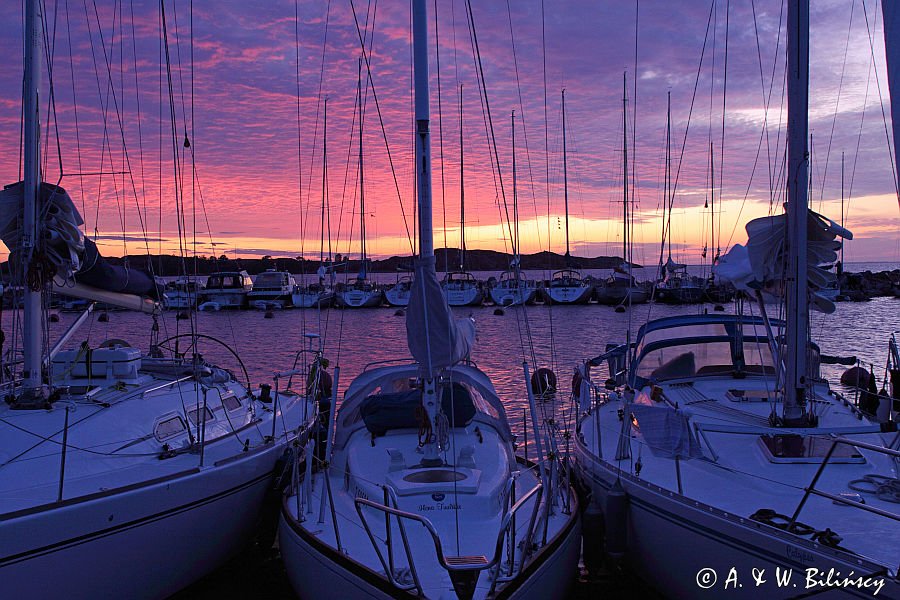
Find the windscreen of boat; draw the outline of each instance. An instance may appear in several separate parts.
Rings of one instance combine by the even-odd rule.
[[[207,284],[207,288],[220,289],[243,288],[243,281],[241,275],[228,275],[213,275],[208,278]]]
[[[714,323],[695,323],[652,330],[646,333],[639,343],[636,354],[637,358],[633,371],[638,379],[654,381],[737,372],[758,373],[773,373],[775,365],[763,326],[759,324]]]
[[[263,288],[268,287],[277,288],[282,286],[284,277],[281,273],[264,273],[257,275],[254,286]]]

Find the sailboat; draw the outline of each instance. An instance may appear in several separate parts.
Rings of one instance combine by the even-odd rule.
[[[252,394],[242,362],[234,374],[203,359],[212,338],[191,333],[154,341],[148,354],[120,339],[109,339],[96,346],[71,344],[78,326],[90,321],[92,304],[50,348],[42,319],[51,289],[64,290],[66,294],[152,314],[155,327],[158,295],[152,278],[133,269],[128,273],[107,263],[79,228],[83,220],[66,190],[41,180],[39,97],[45,52],[43,2],[33,0],[25,3],[24,144],[24,181],[7,186],[0,193],[0,236],[11,252],[11,266],[24,292],[22,339],[9,340],[24,356],[12,378],[0,381],[0,500],[0,588],[8,598],[158,598],[168,596],[212,571],[237,554],[255,536],[264,500],[274,492],[275,474],[289,462],[287,451],[313,409],[303,396],[290,392]]]
[[[569,226],[567,160],[566,130],[565,89],[561,91],[562,103],[563,166],[565,216],[566,249],[565,256],[566,268],[553,273],[547,287],[540,288],[545,303],[566,304],[585,304],[589,301],[593,292],[593,286],[583,278],[580,272],[572,267],[572,260],[570,252]]]
[[[615,306],[626,306],[645,303],[649,300],[649,292],[643,287],[638,285],[633,275],[634,266],[631,260],[629,237],[631,222],[629,214],[628,177],[627,101],[627,74],[623,74],[623,148],[623,227],[622,264],[615,268],[611,276],[597,284],[595,290],[595,295],[599,304]]]
[[[282,501],[279,535],[281,552],[293,588],[302,598],[545,598],[564,595],[574,577],[580,546],[576,497],[541,464],[525,464],[515,457],[506,411],[489,378],[467,360],[475,334],[471,319],[455,320],[442,294],[435,270],[432,224],[426,0],[413,1],[417,187],[420,219],[419,248],[412,298],[406,314],[408,346],[415,363],[367,368],[349,386],[338,412],[331,411],[324,460],[319,471],[298,472]]]
[[[404,307],[408,306],[411,297],[412,277],[406,274],[400,276],[400,271],[398,270],[396,282],[383,291],[385,299],[390,306],[399,307]]]
[[[810,305],[833,311],[834,304],[810,294],[809,284],[828,274],[818,266],[834,260],[837,237],[849,238],[851,233],[807,208],[807,141],[809,1],[791,0],[787,7],[788,165],[788,213],[748,222],[748,245],[734,247],[720,261],[718,274],[751,293],[765,280],[786,278],[786,322],[768,317],[760,292],[756,314],[678,316],[652,320],[641,327],[633,344],[629,341],[579,366],[575,389],[580,411],[576,436],[576,466],[606,524],[605,548],[665,595],[678,598],[839,597],[899,597],[900,515],[896,501],[899,453],[897,427],[873,422],[830,389],[819,373],[819,350],[808,338]],[[604,362],[610,364],[610,390],[592,370]],[[603,541],[596,530],[586,533],[586,547],[598,548]]]
[[[362,60],[360,58],[357,91],[357,97],[359,120],[359,137],[358,160],[359,183],[360,219],[360,235],[361,253],[359,270],[356,278],[345,283],[336,293],[336,301],[338,306],[345,308],[377,307],[382,304],[384,297],[383,290],[373,282],[368,279],[368,259],[366,251],[366,219],[364,185],[363,132],[364,113],[363,108],[363,89],[361,76]]]
[[[513,247],[513,258],[508,269],[501,274],[499,278],[490,289],[491,298],[495,305],[502,306],[519,306],[533,303],[537,294],[537,289],[533,282],[529,281],[522,272],[519,251],[520,247],[517,190],[516,150],[515,137],[515,111],[511,113],[512,149],[513,229],[512,239]]]
[[[331,306],[335,297],[333,282],[334,274],[332,265],[330,226],[330,209],[328,205],[327,137],[327,114],[328,98],[326,97],[323,103],[323,148],[322,171],[322,194],[320,212],[320,242],[319,265],[316,275],[318,280],[313,283],[304,283],[294,287],[291,297],[293,306],[301,308],[325,308]],[[325,256],[325,236],[326,228],[329,228],[328,245],[328,257]]]
[[[449,305],[457,307],[466,306],[477,306],[483,304],[484,296],[481,284],[466,268],[465,215],[464,149],[463,110],[463,85],[461,84],[459,90],[459,111],[460,129],[459,133],[460,151],[460,242],[458,267],[456,271],[448,272],[441,284],[442,289]]]
[[[672,236],[671,229],[671,220],[674,196],[671,168],[672,159],[671,146],[671,93],[668,93],[667,100],[664,199],[663,204],[663,222],[669,225],[664,225],[663,240],[663,245],[668,244],[668,259],[663,263],[661,249],[658,279],[654,290],[653,299],[658,302],[669,304],[691,304],[699,302],[703,299],[702,279],[692,277],[688,272],[687,265],[673,260],[671,245]]]

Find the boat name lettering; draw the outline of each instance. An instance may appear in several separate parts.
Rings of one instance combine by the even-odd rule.
[[[462,506],[458,503],[446,502],[437,502],[433,504],[421,504],[416,508],[420,512],[437,511],[450,510],[461,510]]]

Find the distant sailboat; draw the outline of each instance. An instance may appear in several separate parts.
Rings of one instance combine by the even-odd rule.
[[[649,294],[646,288],[638,285],[633,275],[634,266],[631,260],[631,248],[629,237],[631,223],[629,207],[630,202],[628,194],[628,148],[627,125],[627,77],[623,74],[623,143],[622,147],[623,155],[623,185],[622,220],[623,228],[622,261],[621,265],[615,268],[611,276],[597,284],[595,288],[595,294],[599,304],[615,306],[625,306],[646,303],[649,299]]]
[[[668,244],[668,257],[665,263],[661,262],[658,275],[659,279],[655,287],[653,299],[656,301],[668,304],[693,304],[701,301],[704,295],[703,282],[700,278],[693,277],[688,273],[686,264],[676,262],[672,257],[671,240],[672,236],[671,227],[671,215],[674,195],[671,172],[671,93],[667,98],[666,146],[664,197],[663,205],[664,209],[663,221],[665,225],[663,244]],[[662,250],[659,258],[662,260]]]
[[[317,280],[313,283],[303,283],[294,287],[292,294],[292,305],[299,308],[326,308],[333,304],[335,296],[333,283],[334,277],[331,252],[330,217],[330,207],[328,203],[327,136],[327,117],[328,97],[323,101],[323,147],[322,170],[322,194],[320,210],[320,242],[319,265],[316,274]],[[328,230],[328,255],[326,259],[325,251],[325,240],[326,230]]]
[[[450,306],[473,306],[482,305],[484,298],[481,283],[470,273],[466,269],[465,217],[464,172],[464,161],[463,106],[462,85],[459,87],[459,108],[460,130],[459,134],[460,150],[460,244],[458,270],[447,273],[441,285],[443,292]]]
[[[366,224],[363,145],[363,124],[364,120],[363,101],[363,90],[361,74],[362,59],[360,59],[357,96],[359,120],[359,144],[358,155],[360,218],[360,235],[361,253],[359,270],[356,278],[343,285],[336,293],[337,305],[344,308],[366,308],[380,306],[385,298],[382,289],[368,278],[368,266],[369,261],[366,251]]]
[[[515,112],[513,111],[511,116],[512,132],[512,160],[513,226],[512,243],[514,247],[514,255],[508,269],[501,274],[499,280],[490,288],[490,295],[495,305],[502,306],[518,306],[533,303],[537,293],[537,289],[533,283],[527,279],[521,269],[517,189],[516,151],[515,136]]]
[[[540,289],[546,303],[563,304],[585,304],[589,301],[593,292],[593,286],[584,279],[579,271],[572,267],[572,260],[570,252],[569,225],[568,178],[567,161],[566,126],[565,88],[561,91],[562,101],[563,168],[565,217],[566,250],[565,254],[566,268],[553,273],[547,286]]]

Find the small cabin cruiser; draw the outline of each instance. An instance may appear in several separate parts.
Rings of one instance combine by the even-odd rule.
[[[250,276],[246,271],[227,271],[212,273],[208,278],[205,289],[201,295],[203,303],[211,302],[219,305],[219,308],[245,308],[247,304],[247,297],[253,286]]]

